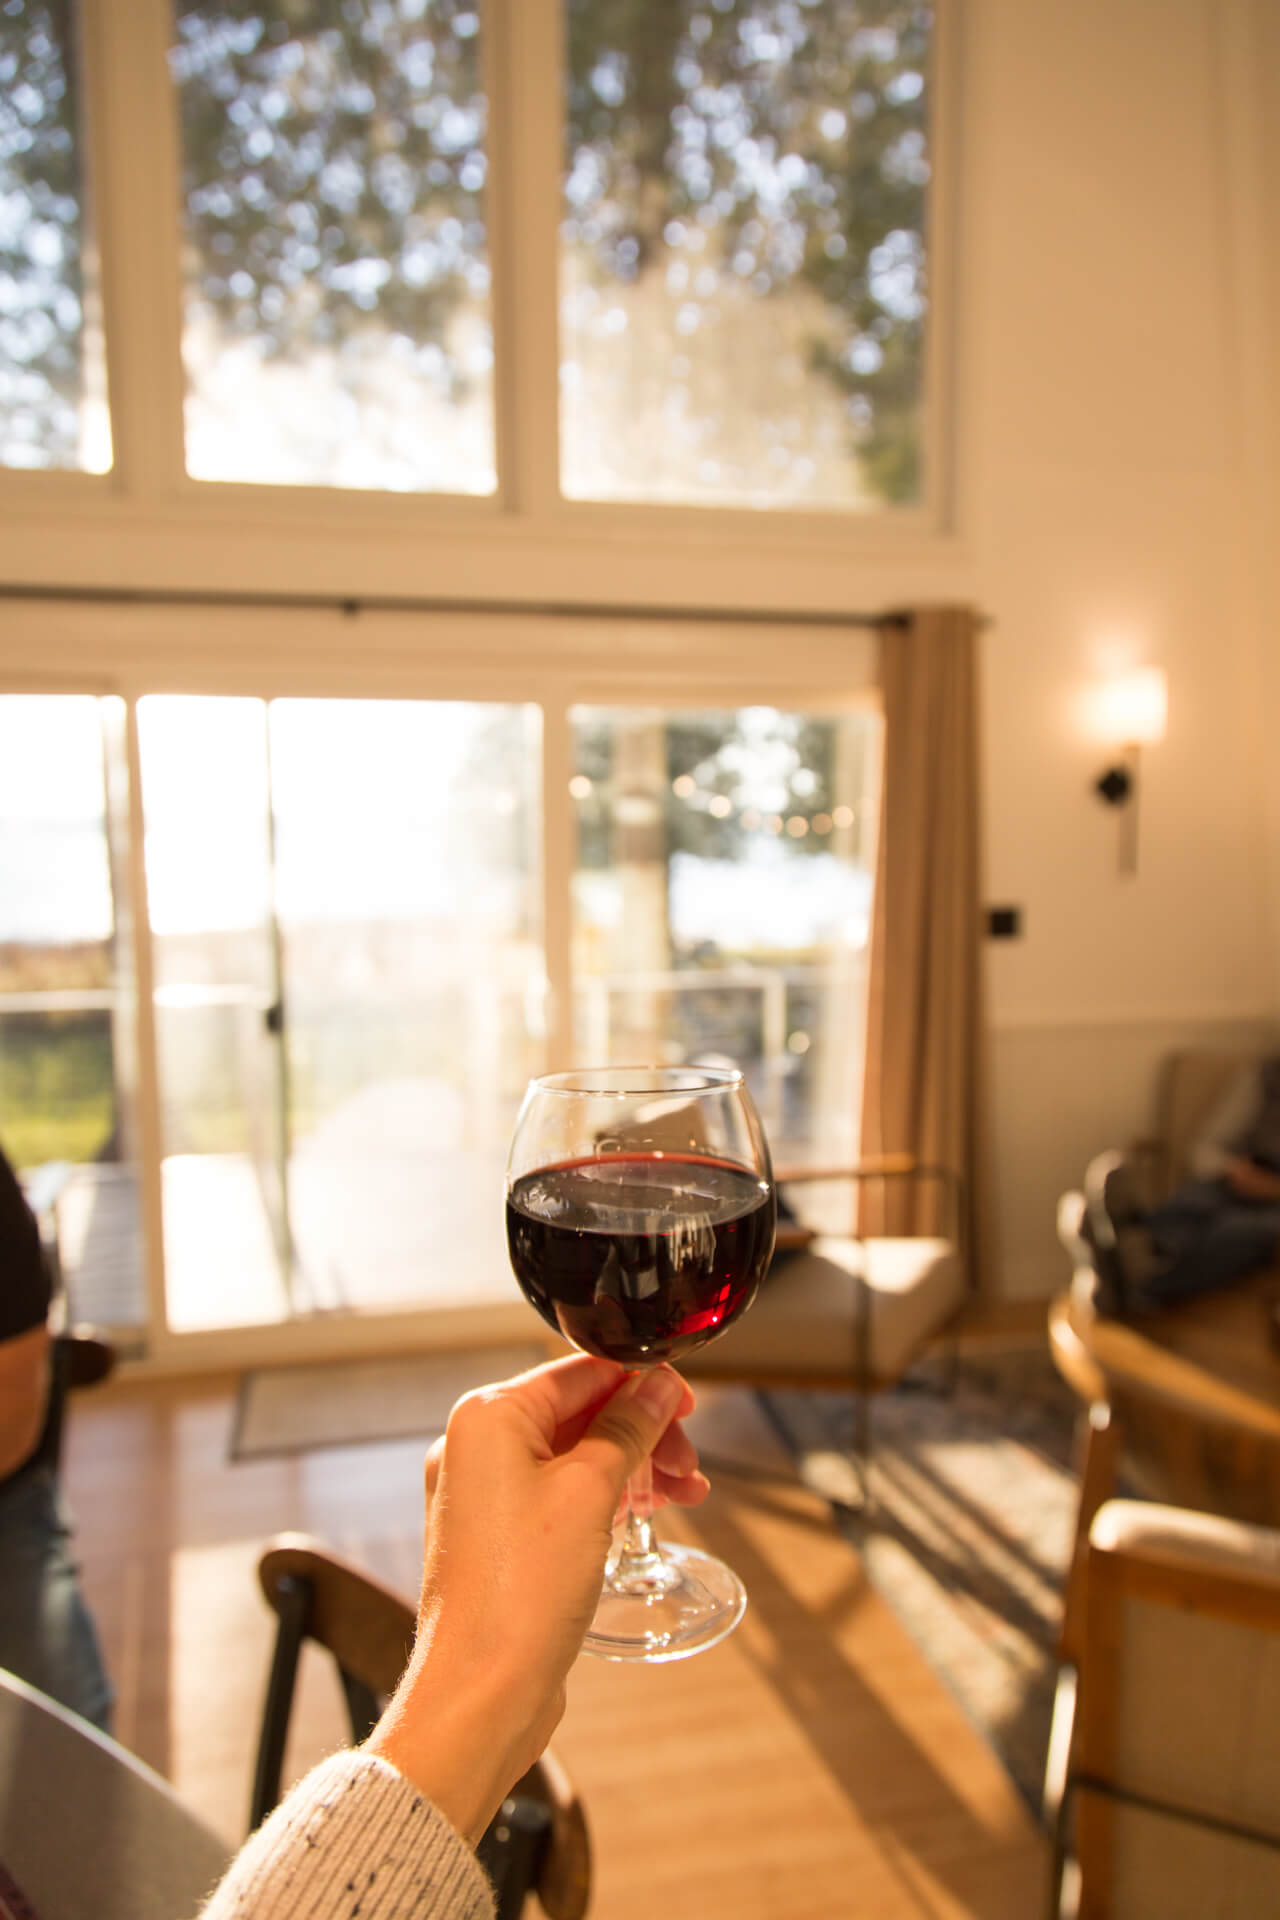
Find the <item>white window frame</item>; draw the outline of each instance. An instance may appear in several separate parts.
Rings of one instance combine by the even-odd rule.
[[[875,597],[949,593],[961,552],[951,469],[952,256],[957,0],[937,0],[931,92],[930,291],[925,371],[927,499],[918,507],[846,513],[567,502],[557,491],[557,258],[562,138],[562,21],[560,0],[485,0],[484,71],[491,104],[489,213],[495,341],[495,428],[500,492],[487,499],[192,481],[183,468],[178,125],[167,61],[169,0],[82,0],[86,138],[100,252],[115,463],[110,475],[0,471],[0,582],[42,588],[244,593],[542,605],[571,603],[836,611],[850,605],[850,568],[862,570]]]

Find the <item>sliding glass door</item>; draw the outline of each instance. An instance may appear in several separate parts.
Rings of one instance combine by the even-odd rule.
[[[298,1357],[380,1337],[509,1337],[521,1312],[503,1245],[502,1170],[515,1109],[530,1074],[575,1061],[733,1060],[747,1071],[779,1159],[831,1163],[856,1152],[880,722],[871,704],[737,705],[580,696],[572,671],[506,698],[337,698],[226,694],[0,697],[0,1142],[25,1172],[62,1162],[60,1220],[75,1309],[158,1353],[178,1345],[232,1363],[242,1349]]]

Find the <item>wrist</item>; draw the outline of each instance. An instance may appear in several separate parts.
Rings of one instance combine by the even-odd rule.
[[[428,1651],[423,1659],[415,1658],[365,1747],[392,1765],[444,1814],[457,1831],[475,1846],[515,1781],[527,1770],[544,1744],[513,1706],[515,1690],[483,1674],[465,1673]]]

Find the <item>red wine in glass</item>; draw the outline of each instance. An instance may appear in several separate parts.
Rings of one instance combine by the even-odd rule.
[[[770,1184],[757,1173],[709,1156],[642,1152],[582,1158],[527,1174],[514,1182],[507,1196],[507,1234],[512,1266],[522,1291],[544,1319],[576,1347],[634,1368],[675,1361],[717,1336],[750,1304],[771,1255],[775,1209]]]

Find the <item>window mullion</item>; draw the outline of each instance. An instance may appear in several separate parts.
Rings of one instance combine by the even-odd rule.
[[[129,494],[143,497],[171,493],[184,475],[179,242],[179,142],[166,52],[173,27],[168,0],[81,0],[90,164],[102,265],[103,303],[115,473]]]
[[[573,815],[568,785],[573,772],[573,746],[568,704],[563,694],[557,693],[542,703],[542,915],[545,970],[548,988],[545,1028],[545,1070],[567,1070],[573,1063],[571,924],[571,886],[575,859]]]
[[[489,212],[495,346],[495,411],[500,495],[506,507],[532,516],[552,510],[558,499],[558,244],[563,113],[563,25],[560,0],[488,0],[486,45],[490,176]]]

